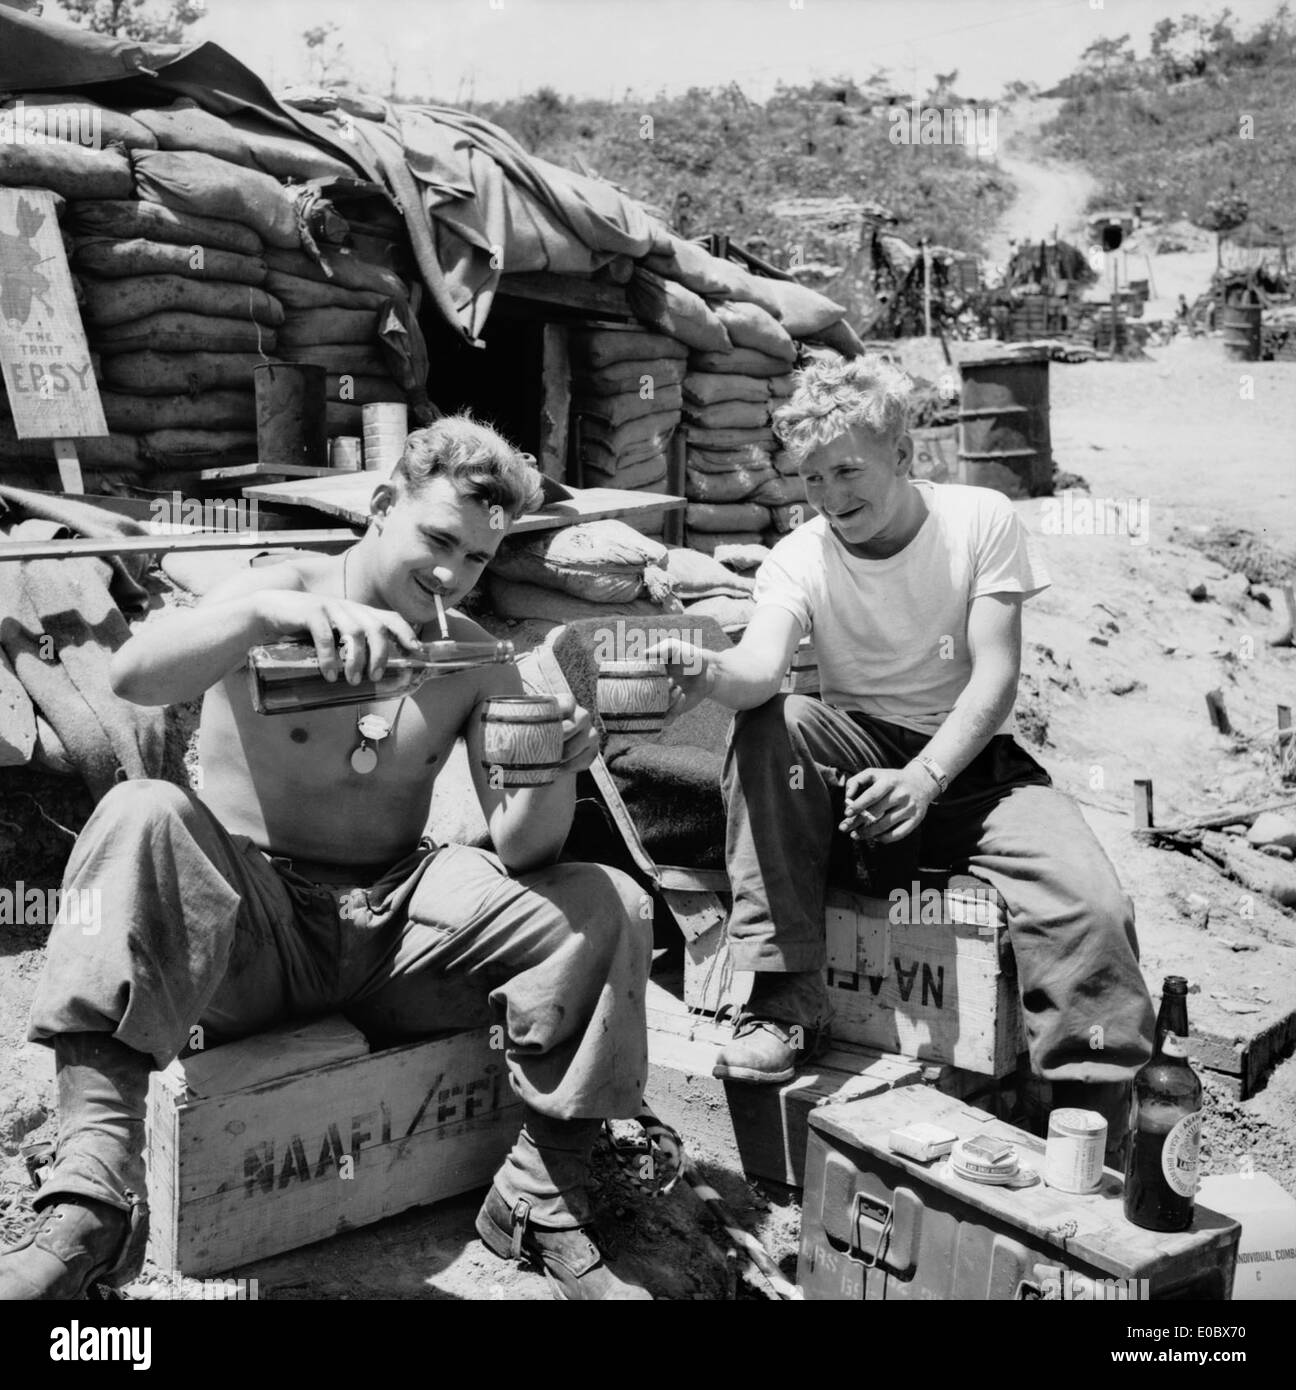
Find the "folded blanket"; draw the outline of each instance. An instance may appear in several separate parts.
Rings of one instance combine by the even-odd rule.
[[[119,780],[162,776],[166,768],[166,711],[133,705],[114,695],[108,673],[112,653],[130,638],[128,625],[110,597],[106,583],[107,567],[92,558],[0,563],[0,610],[6,617],[0,628],[0,644],[14,672],[97,801]],[[8,529],[11,539],[48,539],[62,528],[53,521],[27,520]]]
[[[646,850],[658,864],[722,868],[724,861],[725,818],[719,783],[733,712],[713,701],[705,701],[654,735],[605,735],[604,758]],[[722,650],[732,645],[713,620],[681,614],[618,618],[613,627],[624,649],[637,649],[672,635],[710,650]],[[590,668],[596,669],[606,643],[609,625],[605,617],[570,622],[554,639],[554,652],[575,692],[588,685]]]

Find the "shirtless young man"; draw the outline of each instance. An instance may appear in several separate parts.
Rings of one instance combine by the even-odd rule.
[[[146,1224],[142,1152],[148,1072],[174,1059],[199,1023],[208,1043],[249,1035],[280,1021],[343,1010],[363,1029],[390,1039],[497,1020],[506,1026],[509,1081],[524,1103],[524,1125],[478,1216],[478,1232],[497,1255],[524,1254],[544,1268],[556,1297],[580,1300],[649,1298],[608,1269],[591,1237],[586,1165],[602,1119],[637,1115],[647,1067],[644,995],[651,945],[651,917],[633,880],[605,866],[556,862],[572,825],[576,774],[591,764],[598,746],[586,711],[569,711],[559,774],[549,786],[496,788],[481,767],[480,701],[523,691],[516,668],[494,665],[428,681],[409,697],[264,717],[251,708],[246,659],[252,645],[307,635],[327,676],[354,683],[421,639],[437,638],[436,595],[449,610],[472,589],[514,520],[538,502],[539,476],[500,435],[470,420],[452,417],[411,435],[392,481],[375,487],[366,535],[341,557],[307,557],[238,573],[192,607],[141,628],[113,659],[114,689],[137,704],[162,705],[204,697],[199,739],[202,797],[162,781],[123,782],[100,802],[70,855],[65,886],[100,889],[105,921],[96,935],[62,924],[53,930],[28,1036],[54,1046],[59,1088],[59,1141],[32,1233],[0,1258],[0,1298],[79,1298],[92,1281],[123,1283],[140,1267]],[[423,839],[435,778],[462,733],[494,853]],[[360,717],[377,717],[391,730],[358,759]],[[481,627],[452,611],[451,638],[489,641]]]
[[[1054,1104],[1096,1109],[1108,1117],[1112,1156],[1126,1130],[1128,1081],[1150,1054],[1154,1013],[1138,964],[1132,905],[1081,813],[1013,737],[1012,714],[1020,672],[1022,604],[1050,582],[1011,503],[994,490],[913,480],[907,420],[908,378],[880,359],[824,357],[806,368],[775,420],[818,515],[781,540],[757,574],[754,615],[737,647],[717,654],[674,641],[657,648],[671,663],[677,710],[709,697],[737,711],[723,777],[728,816],[726,860],[734,900],[728,928],[734,966],[756,972],[750,1001],[714,1071],[726,1079],[762,1083],[789,1080],[828,1020],[824,899],[833,842],[848,834],[871,841],[889,880],[908,889],[920,866],[969,868],[1001,894],[1015,954],[1027,1041],[1035,1072],[1052,1082]],[[823,699],[777,693],[798,641],[813,631]]]

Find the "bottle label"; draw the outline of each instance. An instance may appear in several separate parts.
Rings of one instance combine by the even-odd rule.
[[[1162,1041],[1161,1051],[1165,1055],[1180,1058],[1186,1058],[1188,1054],[1187,1045],[1187,1039],[1170,1032],[1166,1032]]]
[[[1195,1194],[1198,1184],[1198,1168],[1201,1127],[1201,1112],[1196,1112],[1181,1118],[1167,1134],[1161,1156],[1163,1175],[1170,1189],[1180,1196],[1190,1197]]]

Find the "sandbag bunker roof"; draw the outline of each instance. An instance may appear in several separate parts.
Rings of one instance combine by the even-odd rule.
[[[10,113],[36,125],[51,105],[82,102],[102,112],[103,143],[125,149],[139,197],[153,180],[173,190],[189,176],[199,180],[204,156],[246,166],[280,185],[248,183],[239,219],[258,227],[267,243],[335,267],[345,233],[330,232],[333,205],[379,191],[398,206],[425,291],[441,315],[468,343],[478,345],[503,275],[532,272],[604,277],[624,286],[634,313],[644,324],[705,352],[756,346],[774,336],[823,342],[851,355],[862,350],[839,305],[793,281],[763,277],[677,237],[641,204],[603,180],[579,174],[529,154],[506,132],[477,116],[434,105],[397,105],[373,98],[320,93],[290,101],[278,99],[255,73],[215,44],[155,45],[115,39],[0,8],[0,86]],[[30,169],[4,156],[17,146],[0,143],[0,183],[30,182]],[[744,305],[736,327],[714,313],[724,303]],[[67,197],[85,196],[75,180],[60,188],[55,174],[45,184]],[[111,118],[132,116],[144,135]]]

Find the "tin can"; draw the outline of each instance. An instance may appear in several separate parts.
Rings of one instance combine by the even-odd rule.
[[[1101,1185],[1108,1122],[1097,1112],[1072,1108],[1064,1108],[1050,1112],[1043,1175],[1049,1187],[1076,1194],[1092,1192]]]
[[[343,471],[360,471],[362,467],[362,457],[361,438],[353,436],[338,436],[332,439],[330,447],[330,467]]]

